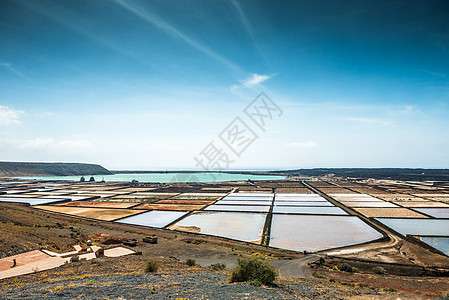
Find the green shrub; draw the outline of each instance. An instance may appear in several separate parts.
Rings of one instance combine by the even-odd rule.
[[[443,292],[442,294],[438,295],[437,299],[445,300],[449,300],[449,291],[447,292]]]
[[[340,271],[349,272],[353,272],[353,270],[352,266],[347,263],[340,263],[338,264],[337,265],[337,266]]]
[[[269,262],[265,262],[261,260],[254,257],[248,257],[244,258],[240,258],[238,261],[238,265],[232,270],[231,276],[229,282],[248,282],[255,285],[268,284],[273,283],[277,276],[277,272],[274,268]]]
[[[73,262],[71,263],[76,262],[80,261],[79,256],[73,256],[72,258],[71,256],[70,262]]]
[[[196,261],[193,259],[187,259],[186,262],[187,265],[190,266],[195,266],[196,265]]]
[[[226,268],[226,264],[224,263],[215,263],[217,264],[212,264],[208,267],[214,270],[224,270]]]
[[[148,273],[157,272],[159,265],[159,263],[155,260],[150,260],[146,262],[145,268],[145,272]]]

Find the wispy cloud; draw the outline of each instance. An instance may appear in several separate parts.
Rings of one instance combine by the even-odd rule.
[[[90,142],[83,140],[73,140],[67,139],[58,141],[50,137],[39,137],[34,139],[1,139],[0,142],[2,144],[6,144],[12,146],[17,149],[23,150],[34,149],[61,150],[75,149],[84,148],[91,146]]]
[[[403,108],[403,109],[399,111],[399,113],[404,114],[421,113],[423,112],[421,111],[416,107],[412,105],[408,105]]]
[[[21,78],[27,81],[33,82],[32,81],[31,79],[30,79],[22,73],[18,71],[18,70],[13,67],[11,63],[2,62],[1,64],[0,62],[0,66],[11,72]]]
[[[252,27],[249,21],[240,4],[237,0],[231,0],[231,2],[236,12],[246,31],[254,46],[257,50],[259,53],[261,57],[265,59],[260,48],[257,43],[253,33]]]
[[[148,23],[156,27],[172,37],[183,41],[192,47],[209,56],[215,59],[227,67],[235,71],[242,72],[240,68],[207,47],[201,44],[185,34],[170,24],[158,17],[154,14],[136,5],[127,1],[123,0],[113,0],[119,5],[143,20]]]
[[[259,74],[255,73],[253,74],[252,74],[250,78],[247,79],[242,81],[242,83],[246,86],[254,86],[259,84],[271,78],[271,76],[267,75]]]
[[[14,124],[19,124],[20,122],[20,117],[24,112],[20,110],[16,110],[9,108],[10,107],[0,105],[0,126],[2,126]]]

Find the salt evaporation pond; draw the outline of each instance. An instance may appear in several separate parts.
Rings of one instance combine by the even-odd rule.
[[[253,205],[211,205],[204,209],[207,211],[211,211],[209,210],[216,211],[223,211],[244,212],[268,212],[270,207],[271,206]]]
[[[284,176],[270,175],[257,175],[233,173],[219,173],[200,172],[196,173],[132,173],[108,175],[92,175],[97,181],[103,180],[107,182],[131,182],[132,180],[136,180],[140,182],[156,182],[165,183],[188,182],[201,182],[205,183],[210,182],[244,181],[253,180],[253,181],[272,180],[282,180],[286,178]],[[40,176],[38,177],[21,177],[22,179],[45,180],[58,180],[79,181],[81,176]],[[90,178],[91,175],[85,174],[86,181]]]
[[[343,215],[347,215],[347,213],[341,209],[337,207],[309,207],[287,206],[274,206],[273,211],[273,213],[297,214],[310,214]]]
[[[137,215],[129,217],[116,221],[116,222],[134,225],[155,227],[158,228],[162,228],[173,222],[178,219],[187,214],[189,212],[183,211],[158,211],[154,210]]]
[[[323,198],[318,196],[319,197],[278,197],[276,196],[275,200],[280,202],[284,201],[291,202],[328,202],[327,200]]]
[[[271,204],[272,200],[272,198],[259,198],[241,197],[226,197],[221,200],[223,201],[228,201],[232,202],[243,201],[250,201],[254,202],[261,201],[266,202]]]
[[[47,204],[64,201],[67,201],[67,199],[59,198],[50,198],[52,199],[44,198],[29,198],[9,197],[0,197],[0,202],[24,203],[34,206],[35,205],[40,205]]]
[[[272,202],[271,200],[269,201],[259,201],[253,200],[255,201],[247,200],[249,201],[239,200],[230,201],[224,200],[220,200],[215,203],[215,204],[226,205],[266,205],[270,206]]]
[[[436,249],[449,256],[449,237],[421,237],[421,239],[422,241]]]
[[[334,206],[333,204],[327,201],[300,201],[296,202],[290,201],[277,201],[276,199],[275,204],[275,205],[282,206],[330,206],[328,207]]]
[[[227,196],[230,197],[267,197],[272,198],[274,194],[272,193],[262,193],[244,192],[241,192],[237,193],[232,193]]]
[[[425,236],[447,236],[449,233],[449,220],[439,219],[412,219],[390,218],[377,218],[375,219],[384,224],[404,236],[408,234],[410,235]]]
[[[398,206],[389,202],[380,201],[378,202],[371,201],[363,202],[359,202],[355,201],[353,202],[343,201],[339,201],[346,206],[353,207],[388,207],[386,208],[398,207]]]
[[[261,239],[261,236],[265,220],[266,214],[254,213],[249,213],[217,212],[196,212],[170,227],[172,229],[199,233],[204,234],[224,237],[242,241],[259,243]]]
[[[415,208],[414,210],[418,211],[433,217],[438,218],[449,218],[449,208]],[[449,236],[449,233],[448,234]]]
[[[316,251],[358,244],[371,241],[382,237],[383,235],[356,217],[348,216],[330,216],[284,215],[274,214],[272,220],[271,231],[270,246],[285,249],[297,251]]]

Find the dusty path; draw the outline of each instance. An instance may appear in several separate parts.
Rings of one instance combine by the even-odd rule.
[[[273,266],[279,271],[279,277],[298,278],[311,278],[312,274],[308,263],[314,262],[318,260],[322,256],[315,254],[311,254],[299,259],[289,260],[281,260],[272,262]]]

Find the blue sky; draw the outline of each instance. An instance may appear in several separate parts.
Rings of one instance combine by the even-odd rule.
[[[213,140],[227,152],[225,145],[219,143],[218,135],[237,116],[244,117],[243,110],[262,90],[283,110],[282,116],[271,119],[265,131],[257,131],[258,138],[229,167],[233,169],[308,168],[315,167],[416,167],[449,168],[449,4],[445,1],[302,1],[196,0],[176,1],[168,0],[132,1],[128,0],[62,1],[3,0],[0,4],[0,161],[70,161],[99,163],[110,169],[169,169],[196,168],[194,158]]]

